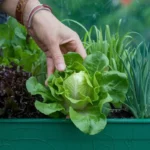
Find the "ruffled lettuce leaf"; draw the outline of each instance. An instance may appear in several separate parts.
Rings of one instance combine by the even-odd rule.
[[[84,61],[83,64],[87,70],[88,70],[89,74],[94,75],[96,71],[97,72],[103,72],[105,69],[106,71],[109,65],[109,61],[108,58],[104,54],[100,52],[97,52],[93,54],[87,56]]]
[[[49,115],[55,113],[55,112],[64,110],[64,108],[61,104],[54,102],[56,103],[45,103],[38,101],[36,101],[35,104],[36,109],[42,113],[46,115]]]
[[[83,59],[78,53],[70,52],[66,54],[65,53],[64,58],[66,65],[67,66],[69,67],[70,66],[75,62],[77,62],[81,64],[83,63]]]
[[[101,88],[101,91],[106,93],[110,93],[109,94],[112,98],[113,99],[113,103],[117,103],[122,102],[125,100],[125,94],[127,93],[128,87],[128,82],[126,74],[118,72],[119,71],[109,71],[102,73],[100,76],[100,74],[98,75],[97,73],[96,77],[99,84]]]
[[[30,91],[31,95],[41,95],[44,101],[44,102],[51,101],[55,101],[55,99],[46,87],[45,88],[42,84],[38,83],[37,79],[35,77],[31,77],[27,80],[26,85],[26,87],[29,93]]]
[[[94,107],[90,109],[85,110],[85,109],[82,111],[78,111],[74,110],[71,106],[69,110],[70,118],[77,128],[84,133],[91,135],[94,135],[102,131],[105,127],[107,123],[107,120],[105,115],[101,113],[100,112],[98,107]]]

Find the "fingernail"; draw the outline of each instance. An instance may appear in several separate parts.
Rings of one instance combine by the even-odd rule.
[[[59,64],[56,66],[59,71],[64,71],[66,67],[65,64]]]

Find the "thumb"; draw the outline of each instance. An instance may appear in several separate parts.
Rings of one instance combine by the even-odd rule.
[[[53,60],[55,68],[59,71],[64,71],[66,67],[66,66],[63,55],[60,49],[59,45],[55,44],[56,45],[51,46],[53,45],[50,46],[49,50],[46,55],[47,55],[48,58],[49,56],[49,52],[50,54],[50,56]]]

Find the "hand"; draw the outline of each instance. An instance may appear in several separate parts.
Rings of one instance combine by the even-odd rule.
[[[52,13],[45,10],[42,10],[38,12],[33,16],[32,24],[32,28],[28,31],[39,46],[45,53],[47,58],[47,67],[48,75],[52,74],[54,72],[55,68],[60,71],[64,70],[66,66],[63,58],[63,54],[68,52],[71,51],[79,53],[84,59],[86,56],[86,52],[81,42],[79,37],[76,33],[66,26],[59,21]],[[5,0],[1,5],[0,9],[1,9],[9,15],[13,17],[15,17],[15,13],[17,4],[18,4],[18,0]],[[29,14],[33,8],[33,7],[38,5],[40,4],[39,0],[28,0],[24,13],[24,23],[26,26]]]
[[[66,66],[64,61],[63,54],[64,54],[70,51],[79,53],[84,59],[86,56],[86,52],[81,42],[79,37],[76,33],[56,19],[54,15],[52,13],[45,10],[40,10],[33,18],[32,23],[32,27],[29,31],[29,32],[40,48],[45,52],[47,59],[47,69],[48,75],[52,74],[54,72],[55,68],[60,71],[61,71],[65,70]]]

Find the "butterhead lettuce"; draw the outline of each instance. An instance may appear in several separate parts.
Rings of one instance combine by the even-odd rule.
[[[35,107],[42,113],[46,115],[50,116],[55,113],[61,113],[65,115],[70,117],[71,120],[78,129],[83,132],[87,134],[93,135],[98,133],[104,129],[107,123],[107,119],[106,115],[103,110],[103,109],[106,104],[113,103],[115,104],[124,101],[126,92],[128,88],[128,84],[126,74],[116,71],[109,70],[109,60],[105,55],[100,52],[96,52],[96,53],[88,55],[84,61],[79,54],[75,53],[69,53],[64,56],[67,67],[64,72],[60,72],[56,71],[47,79],[48,86],[46,87],[37,82],[36,78],[34,77],[29,78],[26,84],[28,91],[33,95],[39,94],[43,97],[43,102],[37,101],[35,103]]]

